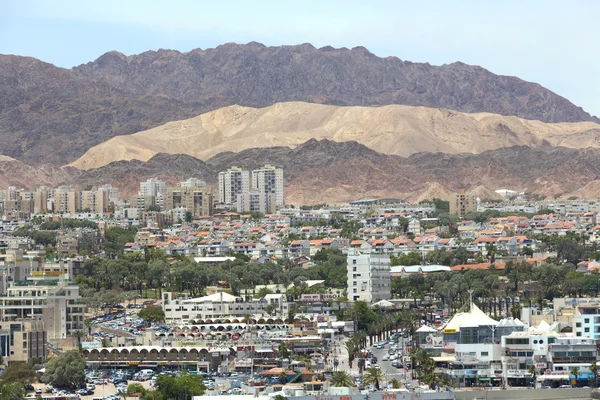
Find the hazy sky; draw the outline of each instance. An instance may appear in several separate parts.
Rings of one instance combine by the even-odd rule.
[[[0,53],[32,56],[63,67],[70,67],[93,60],[105,52],[115,49],[128,55],[163,48],[185,51],[195,48],[210,48],[228,42],[246,43],[256,41],[269,45],[311,43],[318,48],[327,45],[342,47],[364,46],[379,56],[396,56],[402,59],[439,65],[456,61],[480,65],[498,74],[518,76],[526,80],[537,82],[567,98],[590,113],[600,116],[600,0],[567,1],[535,0],[469,1],[392,1],[312,0],[234,1],[71,0],[36,1],[32,0],[0,0]]]

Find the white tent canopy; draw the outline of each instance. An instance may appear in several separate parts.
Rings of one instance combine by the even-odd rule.
[[[387,308],[394,307],[394,304],[391,302],[387,300],[382,300],[371,305],[374,307],[376,307]]]

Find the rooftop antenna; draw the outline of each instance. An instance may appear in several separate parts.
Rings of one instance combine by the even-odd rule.
[[[473,300],[472,295],[474,290],[473,289],[469,289],[468,291],[469,295],[469,300],[470,298],[469,305],[469,311],[472,311],[473,305]]]

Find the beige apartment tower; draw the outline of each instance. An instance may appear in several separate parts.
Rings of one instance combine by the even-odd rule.
[[[469,212],[473,212],[477,211],[477,199],[474,193],[466,193],[465,190],[460,190],[452,194],[451,195],[449,201],[449,211],[451,215],[456,215],[462,218],[466,214]]]
[[[200,188],[189,188],[178,187],[174,188],[168,188],[167,191],[165,201],[165,209],[170,210],[182,207],[187,209],[187,211],[191,212],[193,217],[206,216],[211,214],[213,206],[213,195],[209,190]]]

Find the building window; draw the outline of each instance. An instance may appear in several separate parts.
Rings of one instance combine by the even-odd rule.
[[[589,323],[590,319],[589,318],[585,318],[584,321],[584,323]]]
[[[482,350],[481,355],[482,356],[488,356],[489,354],[489,352],[485,351],[484,353]]]
[[[585,333],[589,333],[589,328],[587,327],[583,329],[585,330],[584,331]]]

